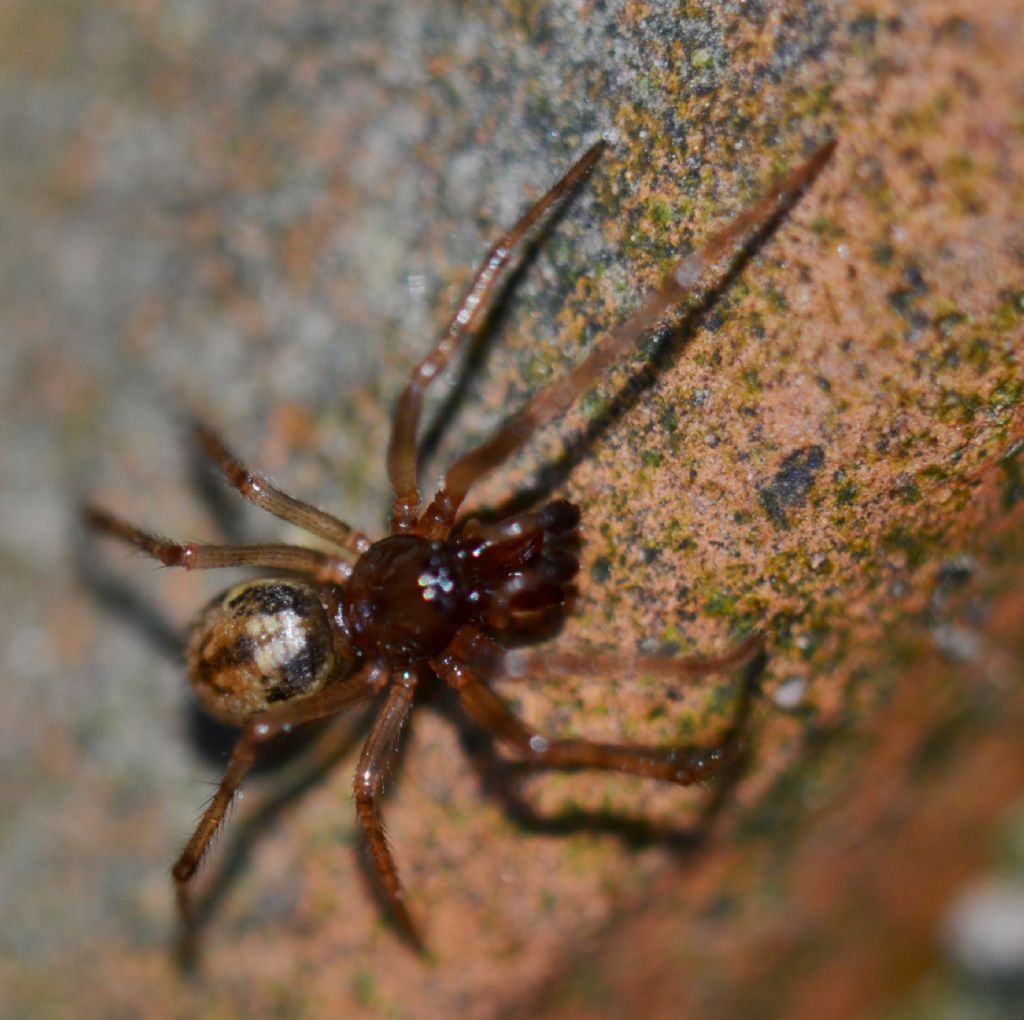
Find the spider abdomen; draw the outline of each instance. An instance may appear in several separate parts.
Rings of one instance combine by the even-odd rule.
[[[213,716],[235,725],[281,701],[305,698],[319,691],[336,670],[337,660],[334,637],[328,614],[315,588],[295,580],[263,579],[237,585],[211,602],[202,613],[190,637],[186,654],[190,682],[199,701]]]

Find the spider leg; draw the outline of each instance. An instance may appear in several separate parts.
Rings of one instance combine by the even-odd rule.
[[[373,864],[390,907],[404,934],[419,951],[424,948],[422,938],[405,902],[405,896],[387,838],[378,802],[385,775],[397,747],[401,731],[411,710],[413,696],[418,680],[415,673],[404,671],[395,676],[386,701],[375,721],[360,756],[354,779],[354,791],[357,815],[366,835]]]
[[[523,649],[508,649],[481,631],[465,626],[456,636],[453,649],[461,659],[486,676],[515,677],[541,673],[559,676],[583,676],[596,678],[612,675],[649,675],[671,680],[702,676],[726,671],[749,660],[763,650],[765,638],[762,631],[755,630],[734,647],[719,655],[709,656],[634,655],[615,653],[551,652]]]
[[[363,668],[345,680],[329,685],[318,693],[304,700],[280,706],[252,717],[236,743],[224,774],[196,829],[171,870],[176,889],[180,923],[179,953],[183,963],[190,965],[195,959],[195,938],[191,894],[191,883],[241,783],[253,766],[259,747],[301,725],[336,714],[367,699],[379,689],[372,681],[372,671]]]
[[[418,532],[431,538],[446,535],[454,523],[457,510],[476,481],[516,452],[544,425],[563,414],[579,396],[591,388],[602,373],[640,338],[651,330],[672,307],[694,292],[725,255],[755,237],[795,202],[802,190],[817,176],[831,155],[836,143],[830,140],[770,188],[764,196],[713,234],[702,247],[680,261],[656,288],[628,318],[597,341],[586,358],[566,375],[534,394],[524,407],[490,438],[459,458],[446,473],[443,484],[415,527]]]
[[[289,522],[306,531],[315,534],[352,553],[360,555],[368,549],[371,541],[360,532],[333,516],[311,505],[290,496],[278,489],[263,477],[252,472],[230,452],[218,434],[203,422],[194,419],[192,427],[199,448],[243,498],[279,518]]]
[[[392,513],[392,533],[399,533],[411,530],[416,521],[420,506],[416,466],[416,438],[424,393],[431,382],[441,374],[463,341],[479,327],[487,313],[496,289],[529,246],[548,225],[554,215],[593,167],[604,148],[603,140],[591,147],[567,172],[487,253],[455,311],[454,316],[430,352],[415,368],[396,405],[387,457],[388,474],[395,496]]]
[[[180,566],[187,570],[235,567],[259,567],[300,573],[320,582],[341,583],[351,575],[352,567],[346,562],[313,549],[278,543],[263,543],[236,545],[224,545],[200,543],[179,544],[144,531],[101,508],[89,506],[82,511],[85,523],[90,527],[123,541],[168,566]]]
[[[575,739],[565,740],[550,739],[536,732],[516,717],[474,672],[450,652],[431,661],[431,667],[457,692],[461,704],[471,719],[486,730],[524,755],[528,761],[549,767],[570,769],[587,768],[615,771],[687,785],[705,781],[732,765],[740,758],[744,749],[739,741],[712,748],[652,747],[638,745],[607,744]]]

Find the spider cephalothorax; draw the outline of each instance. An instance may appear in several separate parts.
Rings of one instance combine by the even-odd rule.
[[[529,759],[545,766],[617,770],[681,784],[705,781],[734,759],[733,749],[626,746],[544,738],[514,716],[484,682],[505,660],[502,633],[525,616],[559,609],[579,568],[572,547],[577,537],[579,509],[562,499],[493,524],[471,521],[456,529],[458,509],[476,481],[522,447],[538,428],[563,413],[603,370],[709,276],[721,260],[771,222],[819,172],[834,148],[828,142],[677,265],[631,316],[595,343],[588,356],[570,373],[537,393],[503,427],[449,468],[431,504],[421,507],[416,470],[416,439],[424,391],[443,371],[462,342],[481,325],[499,282],[595,164],[604,146],[599,142],[489,251],[444,333],[413,373],[395,408],[387,465],[394,496],[390,535],[374,543],[324,511],[290,497],[247,469],[206,425],[194,426],[198,445],[245,499],[327,541],[332,553],[286,544],[223,545],[179,544],[161,539],[94,507],[86,513],[89,524],[169,564],[190,568],[258,567],[270,576],[236,586],[206,606],[192,631],[187,654],[190,683],[206,711],[243,729],[223,779],[174,868],[185,952],[191,951],[191,881],[260,745],[296,727],[335,714],[387,690],[360,757],[354,783],[356,806],[384,891],[406,936],[421,944],[385,836],[378,805],[382,780],[423,675],[431,671],[453,687],[467,716]],[[650,671],[681,678],[725,669],[750,657],[762,640],[756,632],[732,651],[715,658],[670,659],[653,657],[519,654],[516,669],[550,673],[585,667],[589,673]]]
[[[470,529],[469,535],[445,540],[428,540],[412,534],[392,535],[376,543],[361,557],[341,593],[338,621],[357,650],[366,657],[393,665],[422,664],[444,651],[463,625],[501,627],[511,614],[548,608],[564,603],[566,585],[574,578],[579,566],[574,556],[563,549],[563,538],[574,531],[579,518],[578,509],[564,501],[549,504],[539,512],[515,518],[513,527],[484,529],[478,526]]]

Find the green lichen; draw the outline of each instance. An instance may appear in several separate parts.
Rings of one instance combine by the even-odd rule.
[[[855,482],[844,475],[841,479],[836,477],[837,484],[834,493],[834,502],[837,507],[845,507],[855,505],[857,498],[860,489]]]
[[[723,590],[719,589],[708,594],[704,601],[703,610],[709,616],[725,619],[731,619],[736,611],[737,601],[734,595]]]
[[[788,310],[788,303],[785,295],[772,284],[769,284],[762,289],[762,294],[774,312],[784,312]]]
[[[822,114],[833,111],[835,107],[834,101],[835,85],[830,82],[823,82],[815,87],[808,89],[802,98],[794,101],[791,108],[801,117],[810,120],[818,120]]]
[[[992,361],[992,346],[986,337],[973,337],[968,344],[963,356],[966,363],[972,366],[977,376],[982,376],[989,371]]]
[[[355,972],[352,979],[353,996],[357,1004],[364,1009],[372,1009],[379,1006],[379,996],[375,977],[373,972],[363,967],[358,967]]]
[[[811,222],[810,227],[812,231],[822,239],[828,241],[835,241],[847,235],[846,232],[834,218],[824,215],[819,215]]]
[[[960,98],[954,90],[945,89],[935,95],[925,104],[911,112],[911,121],[909,125],[912,132],[915,128],[921,134],[932,134],[944,130],[950,115]],[[970,159],[969,155],[963,154],[966,159]]]
[[[743,380],[745,388],[745,395],[748,397],[755,397],[763,391],[763,387],[758,370],[754,367],[749,367],[743,371]]]
[[[1024,399],[1024,379],[1014,375],[1004,375],[997,380],[989,396],[989,402],[993,409],[1003,411],[1019,407]]]
[[[901,553],[905,558],[907,567],[912,570],[918,568],[928,559],[934,548],[936,536],[923,529],[919,529],[901,522],[891,526],[882,536],[882,545],[889,553]]]
[[[896,487],[895,492],[898,499],[906,505],[915,505],[920,502],[922,496],[921,489],[915,481],[908,481]]]
[[[659,198],[651,199],[648,205],[648,214],[653,222],[659,227],[664,227],[671,223],[674,219],[672,207],[665,201]]]
[[[1005,292],[1005,297],[994,314],[993,321],[995,328],[1002,332],[1009,332],[1019,324],[1024,316],[1024,291]]]
[[[951,388],[942,388],[937,408],[937,415],[940,420],[947,421],[954,419],[964,424],[968,424],[973,421],[977,413],[985,404],[985,400],[980,394],[973,392],[964,392]]]

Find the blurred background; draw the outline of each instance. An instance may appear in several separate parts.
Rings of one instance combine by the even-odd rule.
[[[0,1017],[314,1017],[1019,1018],[1024,1008],[1024,370],[1024,10],[1017,0],[880,2],[332,3],[315,0],[7,0],[0,10],[0,870]],[[760,623],[771,642],[764,670],[678,685],[644,676],[505,679],[500,693],[543,731],[639,742],[711,742],[742,715],[751,753],[739,780],[711,791],[670,789],[610,775],[523,775],[464,722],[444,690],[428,692],[410,727],[384,812],[429,956],[414,957],[391,929],[362,869],[349,781],[366,719],[343,719],[273,756],[252,780],[203,874],[204,965],[199,979],[183,979],[170,956],[175,911],[168,869],[222,771],[232,739],[191,708],[180,662],[180,632],[228,578],[177,574],[80,531],[76,508],[87,497],[180,540],[299,536],[225,494],[182,440],[183,411],[204,414],[238,452],[286,489],[380,535],[388,503],[383,457],[394,395],[441,325],[489,244],[599,135],[608,153],[427,409],[423,479],[432,479],[539,385],[563,372],[685,252],[830,135],[840,146],[816,185],[710,299],[679,310],[595,391],[475,494],[477,509],[548,492],[580,503],[585,530],[578,598],[552,648],[714,653]]]

